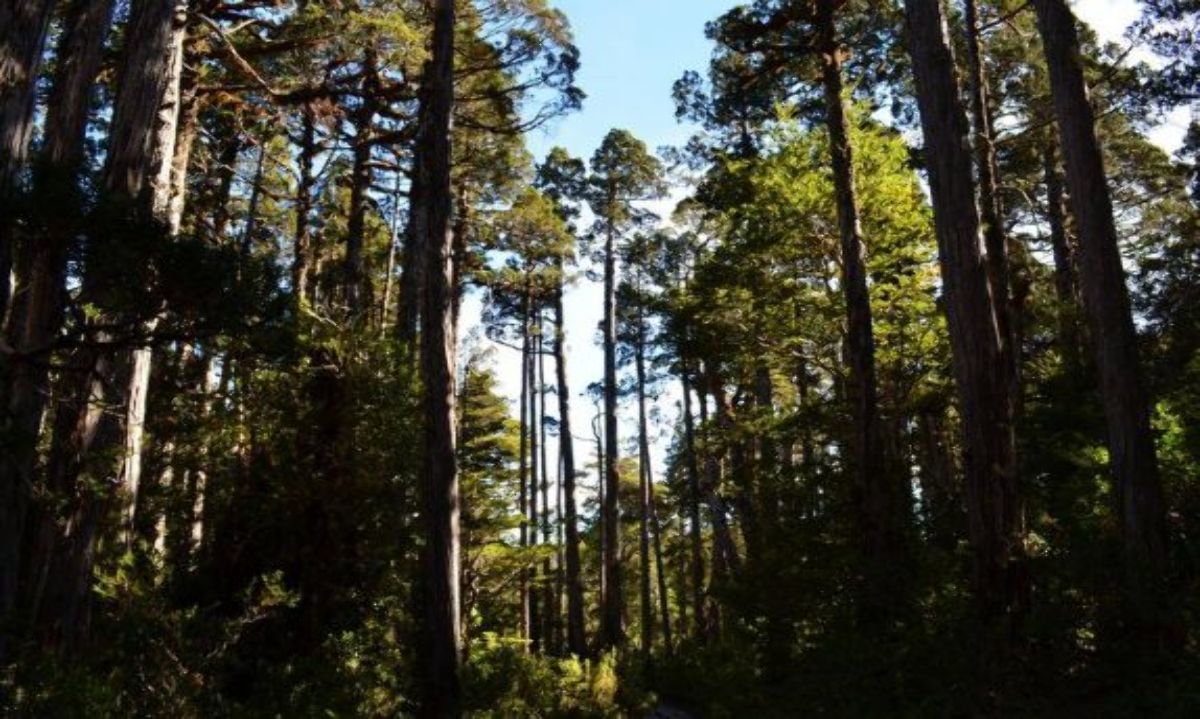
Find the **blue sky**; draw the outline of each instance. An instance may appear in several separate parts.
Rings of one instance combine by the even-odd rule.
[[[587,159],[610,128],[620,128],[632,131],[653,149],[665,144],[679,144],[689,133],[676,122],[670,87],[687,69],[704,70],[712,48],[703,35],[704,24],[739,3],[729,0],[560,0],[553,4],[569,17],[583,61],[577,84],[589,95],[582,110],[529,137],[530,148],[539,156],[556,143]]]

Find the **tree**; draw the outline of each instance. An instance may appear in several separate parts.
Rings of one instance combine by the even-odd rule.
[[[49,390],[45,359],[50,355],[48,347],[63,325],[63,286],[71,240],[83,208],[76,184],[85,154],[85,132],[94,82],[111,19],[112,2],[80,2],[70,10],[59,44],[46,124],[44,145],[35,175],[36,193],[65,202],[65,208],[56,202],[46,202],[45,216],[35,223],[45,228],[45,240],[16,243],[14,301],[4,336],[8,345],[24,357],[0,360],[0,434],[6,435],[5,460],[0,461],[0,486],[7,488],[4,503],[8,514],[0,523],[6,532],[0,540],[6,551],[0,567],[0,615],[12,609],[16,596],[17,558],[7,552],[16,552],[28,500],[22,488],[33,487],[38,431]]]
[[[1039,0],[1035,5],[1050,78],[1072,208],[1079,224],[1080,280],[1093,338],[1096,364],[1108,428],[1109,463],[1115,478],[1133,620],[1137,622],[1153,621],[1166,552],[1165,512],[1155,447],[1137,343],[1104,164],[1095,129],[1095,120],[1079,58],[1079,45],[1074,15],[1063,0]]]
[[[581,572],[579,520],[576,499],[576,482],[577,476],[570,410],[570,391],[567,379],[565,317],[563,301],[568,251],[559,254],[557,263],[558,283],[554,296],[555,329],[553,343],[555,358],[563,484],[562,490],[564,507],[565,539],[564,559],[567,602],[567,649],[574,654],[582,657],[586,651],[583,587]],[[578,213],[573,204],[578,202],[584,189],[586,167],[582,161],[572,157],[563,149],[554,147],[538,169],[538,183],[544,193],[555,203],[558,215],[569,224]]]
[[[1017,487],[1013,397],[1005,372],[1006,337],[995,314],[994,296],[980,248],[979,223],[968,138],[970,130],[961,103],[955,65],[939,0],[906,0],[909,40],[925,145],[925,155],[934,209],[956,379],[964,434],[964,455],[970,536],[973,544],[976,594],[984,621],[1007,632],[1016,631],[1027,602],[1028,585],[1024,576],[1023,520]]]
[[[460,714],[459,666],[461,661],[461,629],[459,503],[455,430],[455,355],[452,307],[452,265],[450,135],[454,92],[455,8],[452,0],[435,0],[431,50],[422,100],[420,130],[416,144],[423,205],[413,210],[425,216],[425,284],[422,301],[421,370],[424,393],[425,444],[422,473],[426,530],[426,585],[427,677],[423,713],[431,717],[451,717]]]
[[[617,315],[616,301],[617,279],[617,240],[631,227],[646,219],[646,215],[633,203],[658,197],[664,193],[661,166],[640,141],[627,131],[613,129],[605,137],[590,162],[592,174],[589,179],[588,200],[597,219],[593,232],[603,243],[602,255],[605,299],[603,327],[605,366],[604,386],[606,491],[604,513],[605,519],[604,564],[606,595],[602,598],[603,646],[610,647],[621,645],[624,640],[618,492],[620,481],[618,466],[619,447],[618,442],[616,349]]]
[[[0,101],[0,213],[4,214],[0,222],[0,319],[6,315],[9,299],[17,197],[33,131],[34,93],[45,40],[54,3],[50,0],[13,0],[0,9]],[[5,611],[16,588],[10,584],[11,575],[0,580],[6,586],[0,587],[0,611]]]

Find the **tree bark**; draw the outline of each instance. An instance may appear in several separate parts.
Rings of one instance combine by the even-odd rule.
[[[538,330],[536,337],[537,355],[538,391],[541,474],[540,485],[542,503],[541,510],[542,543],[546,547],[552,546],[554,542],[550,513],[548,449],[546,419],[545,349],[544,350],[545,324],[543,311],[540,307],[537,314]],[[543,599],[542,604],[543,622],[542,639],[543,651],[551,655],[558,651],[554,637],[554,630],[558,620],[555,611],[551,558],[548,553],[542,564]]]
[[[376,112],[374,97],[377,90],[373,75],[377,72],[374,52],[368,49],[363,63],[366,76],[363,82],[363,95],[360,108],[356,114],[356,134],[353,141],[353,160],[351,174],[351,192],[347,226],[343,292],[348,315],[355,320],[365,319],[372,305],[364,264],[365,223],[370,209],[369,193],[372,181],[371,161],[373,142],[373,125]]]
[[[520,404],[520,433],[518,481],[519,489],[519,514],[521,518],[519,534],[519,545],[523,550],[531,546],[530,527],[528,516],[529,504],[528,481],[528,456],[529,436],[532,424],[530,420],[531,412],[530,389],[528,368],[530,360],[529,299],[527,293],[523,300],[522,317],[522,342],[520,368],[521,381]],[[529,581],[531,576],[527,567],[520,570],[521,638],[528,641],[532,638],[532,612]],[[530,645],[525,646],[527,651]]]
[[[707,393],[702,390],[699,394],[699,401],[701,425],[710,433],[704,444],[706,483],[704,491],[706,503],[709,508],[714,538],[714,556],[712,572],[714,579],[722,574],[739,573],[741,562],[729,525],[726,505],[720,493],[722,471],[721,460],[711,439]],[[702,373],[702,382],[707,381],[711,388],[712,379],[708,371]]]
[[[194,71],[185,71],[184,57],[186,9],[177,20],[180,25],[172,40],[169,63],[171,79],[167,85],[158,119],[158,135],[154,142],[157,171],[151,190],[153,215],[165,225],[170,239],[179,235],[185,206],[187,173],[192,148],[198,129],[198,78]],[[132,350],[132,365],[126,401],[126,413],[124,435],[124,460],[121,483],[126,495],[125,523],[129,538],[133,538],[144,460],[145,421],[153,361],[153,347],[141,346]],[[152,333],[159,320],[153,319],[143,325],[147,334]]]
[[[690,523],[690,535],[693,631],[695,638],[703,638],[705,629],[704,612],[705,593],[704,588],[704,579],[705,575],[701,515],[701,491],[695,432],[695,420],[692,407],[690,371],[685,359],[680,371],[681,386],[683,397],[686,462],[689,495],[688,500],[688,511]]]
[[[295,207],[295,222],[296,226],[293,247],[292,280],[293,301],[298,311],[307,305],[309,298],[309,282],[312,269],[312,249],[311,228],[309,223],[312,206],[312,190],[315,179],[313,174],[317,147],[314,111],[309,105],[302,109],[302,127],[299,154],[299,177]]]
[[[622,570],[620,549],[619,458],[617,403],[616,342],[616,255],[614,229],[610,226],[606,235],[604,249],[604,306],[603,329],[604,359],[605,495],[603,510],[605,518],[604,532],[603,569],[606,576],[605,586],[606,592],[602,604],[603,647],[611,648],[624,644]],[[610,206],[615,202],[610,198]]]
[[[639,552],[641,564],[640,589],[641,595],[641,650],[647,658],[652,651],[654,636],[654,621],[651,592],[652,571],[650,550],[651,492],[650,484],[652,480],[649,470],[648,426],[645,403],[645,375],[644,320],[639,309],[637,320],[638,324],[634,350],[637,388],[638,414],[639,480]]]
[[[1007,244],[999,193],[999,174],[996,156],[991,106],[980,36],[980,26],[976,0],[964,0],[964,5],[972,132],[972,139],[976,160],[980,215],[986,253],[986,261],[998,325],[1006,338],[1014,337]],[[1009,371],[1013,373],[1013,383],[1017,381],[1015,350],[1010,339],[1006,359]]]
[[[1082,339],[1078,323],[1081,304],[1078,275],[1077,252],[1075,242],[1068,229],[1068,218],[1065,191],[1057,162],[1056,143],[1047,142],[1043,149],[1043,168],[1047,199],[1047,215],[1049,226],[1054,270],[1056,295],[1059,303],[1058,314],[1060,352],[1067,370],[1072,372],[1081,369]]]
[[[17,538],[23,533],[29,489],[33,486],[37,436],[49,392],[48,358],[50,345],[62,327],[66,265],[71,242],[78,230],[82,204],[76,179],[84,158],[85,135],[93,86],[111,21],[112,0],[76,0],[67,13],[56,53],[56,62],[45,122],[43,150],[35,168],[34,189],[39,199],[37,223],[43,234],[38,241],[23,242],[18,246],[15,270],[17,285],[6,334],[9,344],[22,355],[13,359],[0,383],[0,412],[6,412],[11,444],[0,460],[0,487],[4,487],[4,515],[0,569],[0,585],[5,585],[10,562],[16,562]],[[39,543],[25,549],[31,567],[40,566],[45,558],[35,551]],[[41,530],[36,517],[31,526],[35,537]]]
[[[554,344],[560,429],[560,450],[562,458],[563,484],[562,488],[564,512],[565,534],[564,554],[566,574],[567,623],[567,650],[578,657],[586,653],[586,643],[577,505],[575,496],[576,488],[576,468],[570,409],[570,394],[566,372],[565,331],[565,316],[563,302],[564,263],[561,256],[558,261],[559,284],[555,293],[555,329],[556,335]]]
[[[34,129],[34,105],[36,84],[49,22],[54,4],[53,0],[9,0],[0,6],[0,326],[4,323],[8,308],[17,198],[19,194],[20,174],[26,166],[29,145]],[[15,568],[9,577],[5,563],[0,563],[0,616],[15,595]]]
[[[834,0],[819,1],[816,26],[821,63],[825,105],[841,245],[842,287],[846,306],[849,391],[854,427],[851,460],[854,470],[865,578],[862,600],[864,615],[877,616],[886,608],[896,606],[898,580],[906,559],[902,477],[886,465],[878,407],[875,348],[866,259],[857,196],[852,143],[843,92],[842,67],[844,51],[837,38]]]
[[[427,191],[426,281],[422,301],[421,368],[424,398],[425,441],[422,471],[426,528],[426,603],[425,622],[429,640],[425,663],[429,678],[421,713],[431,717],[453,717],[461,714],[459,671],[461,656],[460,603],[459,494],[455,444],[455,354],[452,309],[453,298],[452,277],[453,236],[451,230],[451,120],[454,97],[455,5],[453,0],[433,0],[434,20],[431,60],[427,68],[429,91],[421,108],[422,130],[416,146]]]
[[[1166,522],[1164,501],[1150,419],[1149,401],[1140,366],[1138,345],[1101,149],[1096,134],[1094,113],[1082,69],[1075,17],[1064,0],[1034,0],[1047,63],[1072,207],[1079,231],[1080,282],[1091,327],[1092,340],[1107,423],[1110,469],[1115,477],[1131,612],[1130,620],[1139,623],[1156,621],[1166,558]]]
[[[650,518],[653,535],[653,547],[655,562],[660,619],[662,626],[664,648],[669,653],[673,651],[673,640],[672,627],[662,545],[662,526],[657,509],[656,495],[649,453],[646,449],[646,469],[649,492]]]
[[[533,309],[530,314],[528,328],[529,334],[529,352],[526,366],[529,409],[529,484],[528,488],[529,506],[530,547],[540,544],[539,534],[541,529],[539,508],[540,446],[540,430],[543,423],[538,410],[539,387],[536,374],[538,355],[537,333],[541,330],[536,324],[537,310]],[[538,566],[535,562],[529,572],[530,640],[532,650],[536,653],[543,651],[543,618]],[[534,307],[533,297],[527,297],[528,306]]]
[[[426,213],[429,189],[427,185],[426,172],[422,165],[424,156],[418,149],[414,149],[409,192],[409,214],[402,252],[402,270],[400,284],[397,331],[401,342],[406,345],[412,345],[416,340],[421,308],[419,301],[426,281],[424,268],[420,260],[426,253],[425,242],[428,234],[427,225],[429,219]],[[420,92],[423,102],[432,89],[423,81]],[[418,117],[417,137],[421,136],[424,131],[420,125],[425,119]],[[427,66],[425,76],[430,74]]]
[[[1023,538],[1024,532],[1022,509],[1018,493],[1013,399],[1004,363],[1006,336],[997,318],[985,260],[980,249],[980,226],[969,141],[970,128],[961,104],[958,80],[940,0],[906,0],[910,52],[913,62],[939,250],[958,395],[964,433],[965,467],[970,534],[973,548],[975,591],[984,624],[997,628],[1000,641],[1005,644],[1018,629],[1028,601]]]
[[[108,161],[105,170],[105,191],[114,206],[127,208],[142,221],[151,218],[169,230],[170,182],[179,114],[179,87],[186,19],[185,0],[158,0],[134,6],[125,35],[131,39],[123,53],[110,133]],[[144,388],[149,376],[135,374],[135,351],[81,346],[71,358],[59,393],[65,399],[57,414],[47,471],[47,490],[73,497],[89,459],[122,448],[128,451],[130,421],[138,422],[144,409]],[[48,572],[46,598],[39,622],[44,643],[69,653],[86,637],[89,593],[95,542],[101,519],[118,497],[89,491],[75,501]],[[136,453],[124,453],[118,466],[97,468],[102,478],[116,485],[128,496],[129,480],[138,469]],[[86,296],[100,279],[93,268],[85,268],[83,291]],[[127,318],[109,316],[108,320],[126,323]]]

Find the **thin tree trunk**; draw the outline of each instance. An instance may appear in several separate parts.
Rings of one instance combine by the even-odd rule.
[[[1047,197],[1047,212],[1055,277],[1055,289],[1059,305],[1058,315],[1060,351],[1067,370],[1073,372],[1081,369],[1082,339],[1078,322],[1081,303],[1079,292],[1077,254],[1075,244],[1068,231],[1066,199],[1062,180],[1057,163],[1056,143],[1047,142],[1043,149],[1043,168]]]
[[[393,191],[393,200],[390,226],[388,260],[383,293],[380,309],[379,325],[381,334],[386,333],[388,322],[388,315],[392,299],[392,291],[396,266],[399,220],[399,210],[401,194],[401,173],[397,171],[395,187]]]
[[[542,542],[545,547],[553,545],[553,535],[550,517],[549,488],[549,475],[546,426],[546,391],[544,357],[544,316],[540,307],[537,314],[538,328],[536,339],[538,408],[540,421],[538,426],[541,467],[540,487],[542,503],[541,508]],[[554,645],[553,630],[557,620],[554,614],[552,575],[550,558],[548,554],[542,563],[543,603],[543,624],[542,637],[543,651],[552,655],[558,648]]]
[[[422,153],[414,151],[409,192],[409,214],[402,254],[402,271],[400,285],[397,331],[402,343],[409,346],[415,342],[420,314],[420,299],[425,283],[425,272],[419,258],[424,257],[428,218],[425,211],[428,190],[422,165]],[[423,98],[429,90],[423,84],[421,91]],[[419,126],[418,136],[423,132]]]
[[[651,591],[652,572],[650,550],[651,478],[649,472],[648,428],[645,404],[644,320],[639,310],[636,344],[634,348],[637,389],[638,412],[639,482],[639,552],[641,564],[640,589],[641,593],[641,648],[647,658],[653,649],[654,625]]]
[[[959,495],[954,480],[956,471],[949,439],[945,427],[946,421],[944,408],[931,407],[920,409],[915,420],[919,443],[921,498],[930,544],[951,552],[956,545],[960,535],[960,521],[961,511]]]
[[[529,390],[529,446],[530,450],[529,465],[529,508],[530,546],[540,545],[539,479],[540,475],[540,429],[543,423],[538,411],[538,386],[536,373],[538,353],[537,336],[540,329],[536,323],[537,309],[530,311],[530,350],[525,368]],[[543,618],[538,564],[534,562],[530,571],[530,637],[532,650],[536,653],[543,651]],[[530,306],[534,301],[529,298]]]
[[[1166,529],[1164,501],[1150,419],[1149,401],[1141,371],[1137,341],[1101,149],[1096,135],[1095,117],[1081,65],[1075,16],[1064,0],[1034,0],[1039,29],[1045,51],[1071,202],[1079,229],[1080,279],[1087,311],[1107,423],[1110,467],[1114,476],[1124,548],[1130,618],[1134,623],[1155,622],[1162,603],[1160,586],[1166,563]]]
[[[603,647],[613,648],[624,643],[622,575],[622,566],[620,549],[619,460],[617,402],[616,343],[616,255],[614,230],[610,227],[606,235],[604,250],[604,315],[603,322],[604,356],[605,487],[606,493],[602,511],[605,517],[604,536],[604,570],[606,577],[606,592],[602,604]]]
[[[371,157],[372,153],[375,110],[373,95],[376,89],[373,79],[376,64],[373,51],[367,50],[364,62],[364,72],[368,74],[363,83],[363,100],[356,117],[356,134],[353,141],[353,162],[351,172],[351,192],[347,226],[343,292],[349,317],[364,320],[372,304],[364,263],[365,224],[370,208],[369,192],[372,184]]]
[[[647,454],[646,466],[648,479],[651,527],[653,532],[653,548],[655,561],[660,619],[662,624],[663,640],[664,647],[669,655],[673,650],[673,641],[672,626],[662,544],[662,525],[658,513],[655,488],[651,468],[651,462]]]
[[[680,371],[681,388],[683,396],[685,442],[689,497],[688,502],[688,510],[690,522],[690,534],[693,629],[695,638],[703,638],[705,629],[704,614],[704,579],[705,575],[701,518],[701,498],[700,475],[697,457],[697,446],[695,434],[695,421],[692,407],[690,371],[685,360]]]
[[[230,199],[237,174],[237,164],[242,152],[247,146],[247,140],[236,127],[233,122],[229,122],[219,131],[222,143],[216,157],[216,166],[213,172],[215,183],[204,205],[213,208],[208,229],[208,239],[215,245],[223,245],[231,214]]]
[[[736,549],[728,527],[725,509],[718,495],[721,475],[720,461],[712,446],[708,406],[704,375],[702,370],[699,374],[700,383],[697,387],[699,407],[700,425],[706,432],[703,450],[705,459],[705,479],[704,496],[709,512],[712,529],[712,558],[709,585],[709,605],[703,614],[705,621],[705,631],[709,638],[717,638],[720,633],[721,614],[715,591],[723,586],[732,570],[732,564],[736,558]]]
[[[970,533],[974,552],[975,590],[984,623],[998,629],[1002,645],[1009,640],[1003,634],[1017,632],[1029,599],[1025,572],[1023,515],[1017,485],[1015,434],[1013,424],[1014,402],[1004,362],[1006,337],[996,317],[987,268],[980,249],[980,228],[969,140],[969,125],[961,104],[958,80],[940,0],[906,0],[910,52],[913,62],[937,232],[957,388],[965,438],[965,466]]]
[[[606,555],[605,546],[606,537],[605,494],[605,487],[607,475],[605,463],[603,433],[603,411],[598,409],[597,415],[593,418],[593,435],[595,439],[595,451],[597,474],[597,501],[598,505],[597,520],[597,528],[600,563],[598,574],[598,607],[601,618],[601,635],[603,634],[604,603],[607,596],[607,574],[604,565]],[[600,635],[597,642],[602,646],[605,639]]]
[[[302,127],[299,154],[299,177],[295,207],[295,222],[296,226],[293,247],[292,282],[293,302],[298,309],[306,306],[309,300],[309,283],[313,263],[310,218],[312,207],[312,192],[314,181],[314,163],[317,152],[317,147],[314,111],[311,106],[305,106],[302,110]]]
[[[523,550],[531,546],[529,515],[528,450],[531,427],[531,406],[528,368],[530,360],[529,299],[527,294],[523,300],[522,317],[522,344],[520,366],[521,383],[520,404],[520,440],[518,480],[519,484],[520,546]],[[532,611],[529,581],[531,576],[527,567],[520,570],[521,638],[528,642],[532,640]],[[531,645],[527,643],[524,646],[527,652]]]
[[[567,378],[565,344],[565,316],[563,304],[563,281],[564,264],[561,256],[558,261],[559,284],[555,293],[555,333],[554,349],[556,366],[560,428],[560,450],[562,458],[563,483],[562,488],[565,530],[565,542],[564,555],[566,574],[567,623],[567,650],[578,657],[586,653],[586,646],[580,552],[580,542],[576,501],[576,468],[570,409],[570,393]]]
[[[998,326],[1007,338],[1014,337],[1007,245],[999,192],[999,174],[996,155],[991,106],[980,36],[980,25],[976,0],[964,0],[964,5],[972,132],[972,141],[975,153],[978,182],[979,205],[989,278]],[[1016,354],[1010,338],[1006,358],[1009,371],[1013,373],[1012,382],[1017,382]]]

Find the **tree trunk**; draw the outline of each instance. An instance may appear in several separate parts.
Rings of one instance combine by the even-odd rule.
[[[606,236],[604,250],[604,313],[603,322],[604,368],[605,498],[602,511],[605,517],[603,554],[606,592],[602,604],[603,647],[611,648],[624,643],[622,569],[620,547],[619,458],[617,403],[616,342],[616,257],[614,230],[610,227]]]
[[[25,169],[29,145],[34,129],[34,107],[36,84],[54,0],[9,0],[0,6],[0,325],[4,324],[9,301],[16,209],[15,201],[20,193],[20,173]],[[15,594],[16,568],[9,572],[6,561],[0,558],[0,615],[7,611]]]
[[[686,466],[688,481],[688,511],[690,523],[690,535],[693,629],[695,638],[702,638],[705,630],[704,613],[704,579],[705,575],[701,518],[701,491],[695,432],[695,421],[692,407],[690,371],[685,360],[680,371],[681,387],[683,396]]]
[[[852,143],[843,94],[842,63],[845,51],[837,40],[834,0],[820,0],[817,13],[818,48],[821,56],[827,130],[829,135],[841,247],[842,283],[846,306],[849,394],[855,430],[850,461],[854,470],[865,579],[862,599],[864,616],[877,617],[885,608],[896,607],[898,584],[906,559],[902,477],[886,464],[878,410],[875,347],[866,262],[856,190]]]
[[[651,591],[652,572],[650,550],[651,480],[649,469],[648,428],[645,404],[645,374],[644,319],[639,311],[636,344],[634,348],[637,389],[638,411],[639,483],[639,551],[641,566],[640,586],[641,594],[641,648],[644,655],[649,656],[653,649],[654,625]]]
[[[600,564],[598,574],[598,602],[601,622],[600,635],[597,643],[602,646],[604,641],[603,632],[604,603],[607,596],[607,572],[604,565],[606,555],[605,548],[606,544],[605,487],[607,476],[605,462],[603,434],[603,412],[598,408],[597,414],[593,420],[593,434],[595,441],[595,452],[597,475],[597,501],[598,507],[597,518],[598,552],[600,559]]]
[[[384,289],[380,304],[379,329],[382,336],[386,334],[396,267],[397,251],[397,244],[399,240],[399,210],[401,194],[401,173],[397,171],[395,177],[395,185],[392,195],[392,202],[388,251],[388,258],[385,276]]]
[[[1044,48],[1060,135],[1072,208],[1078,224],[1081,286],[1089,319],[1107,425],[1111,472],[1115,476],[1132,622],[1155,622],[1163,590],[1159,585],[1165,571],[1166,539],[1165,508],[1150,420],[1149,402],[1141,371],[1137,341],[1102,154],[1095,130],[1095,118],[1082,70],[1075,17],[1064,0],[1034,0]]]
[[[457,716],[461,713],[459,671],[461,657],[460,598],[459,494],[455,444],[455,349],[453,342],[452,294],[451,169],[451,129],[454,86],[455,7],[453,0],[434,0],[433,54],[427,69],[428,92],[421,109],[422,131],[417,142],[421,171],[428,192],[424,206],[428,219],[425,255],[426,279],[422,303],[421,364],[425,417],[425,441],[422,472],[425,498],[427,587],[425,624],[430,639],[426,661],[429,681],[422,713],[434,717]]]
[[[578,657],[586,653],[586,644],[580,552],[580,542],[576,501],[576,468],[570,410],[570,395],[566,371],[565,334],[565,317],[563,305],[563,262],[561,256],[558,261],[559,271],[559,285],[555,293],[555,326],[556,336],[554,345],[560,426],[560,450],[562,458],[563,484],[562,488],[565,530],[565,553],[567,616],[567,650]]]
[[[726,505],[720,494],[720,488],[722,471],[720,458],[711,439],[707,394],[702,390],[699,394],[700,420],[702,426],[710,433],[704,444],[706,483],[704,491],[706,503],[709,508],[714,538],[713,576],[740,572],[740,557],[729,526]],[[702,376],[702,382],[706,379],[711,383],[706,371]]]
[[[542,503],[541,508],[542,542],[545,547],[553,546],[553,532],[550,515],[548,449],[546,421],[546,410],[545,353],[544,347],[545,325],[543,312],[540,307],[537,314],[538,332],[536,337],[537,351],[538,393],[541,473],[540,486]],[[554,641],[554,628],[558,620],[555,615],[554,594],[551,559],[548,554],[542,564],[543,599],[542,603],[543,623],[542,638],[543,650],[550,655],[559,650]]]
[[[521,382],[520,405],[520,438],[518,484],[519,484],[520,548],[525,549],[531,546],[531,526],[529,521],[528,462],[529,435],[532,429],[530,388],[528,368],[531,354],[531,341],[529,329],[529,299],[527,294],[523,301],[522,318],[522,343],[520,367]],[[530,585],[530,573],[528,568],[521,568],[520,573],[521,624],[521,638],[531,642],[533,630]],[[529,649],[530,645],[526,643],[525,648]]]
[[[139,39],[128,44],[123,54],[105,172],[106,192],[114,205],[127,207],[144,222],[148,217],[171,230],[170,204],[171,174],[179,115],[179,98],[186,5],[182,0],[159,0],[135,6],[125,36]],[[81,347],[71,359],[60,394],[65,401],[58,411],[47,471],[48,491],[73,496],[90,457],[127,450],[118,467],[97,468],[103,479],[118,485],[127,496],[138,475],[140,454],[129,451],[143,415],[148,365],[137,362],[136,351]],[[48,575],[46,596],[49,602],[41,622],[44,642],[67,652],[77,647],[86,634],[94,546],[100,522],[117,497],[87,491],[75,502]],[[82,289],[86,296],[96,283],[107,280],[86,267]],[[106,320],[129,324],[127,318],[110,317]],[[100,332],[102,339],[112,339],[107,332]]]
[[[528,488],[529,506],[530,547],[540,544],[539,534],[541,529],[539,506],[540,448],[540,430],[543,424],[538,408],[539,387],[536,374],[538,354],[537,335],[540,329],[535,322],[537,309],[531,311],[529,322],[529,352],[525,368],[529,395],[529,484]],[[529,603],[530,607],[530,638],[532,650],[536,653],[543,651],[543,622],[541,592],[537,562],[530,569]],[[533,299],[528,297],[529,306],[533,305]]]
[[[309,298],[309,282],[313,264],[310,219],[312,204],[312,190],[315,179],[313,173],[317,147],[314,111],[309,105],[302,109],[302,128],[299,152],[299,176],[295,208],[295,221],[296,227],[293,248],[292,281],[293,301],[298,311],[307,305]]]
[[[375,114],[374,94],[377,90],[373,77],[376,71],[374,53],[368,49],[363,65],[367,76],[363,83],[363,94],[362,103],[356,115],[356,134],[353,141],[353,161],[351,173],[351,192],[347,226],[343,293],[348,315],[355,320],[365,319],[372,305],[364,264],[365,222],[370,209],[369,191],[372,183],[371,159],[373,143],[373,126]]]
[[[213,208],[207,231],[207,238],[215,245],[219,246],[223,244],[231,215],[230,199],[236,174],[238,160],[242,152],[248,145],[247,139],[237,129],[233,121],[229,121],[218,131],[221,144],[216,156],[216,166],[212,171],[213,175],[209,182],[212,186],[202,206]]]
[[[424,154],[414,148],[409,193],[409,214],[402,253],[402,271],[400,285],[397,331],[401,342],[406,345],[412,345],[416,340],[421,308],[419,300],[424,290],[425,281],[425,270],[420,260],[426,253],[425,243],[428,233],[427,226],[429,219],[426,214],[429,190],[426,179],[426,172],[422,165]],[[420,91],[423,103],[432,89],[423,81]],[[421,137],[424,130],[420,125],[416,136]],[[418,117],[418,123],[425,122],[424,118]],[[425,76],[430,74],[427,66]]]
[[[1055,143],[1047,142],[1043,149],[1043,168],[1047,199],[1047,212],[1055,277],[1055,287],[1058,303],[1059,345],[1064,364],[1068,371],[1075,372],[1081,369],[1082,339],[1078,322],[1081,303],[1079,294],[1077,255],[1075,243],[1068,230],[1066,199],[1062,180],[1057,163]]]
[[[646,450],[646,469],[649,492],[650,516],[651,527],[653,534],[653,547],[655,562],[660,619],[662,626],[664,648],[670,654],[673,650],[673,643],[672,626],[662,544],[662,525],[658,514],[655,489],[648,450]]]
[[[921,495],[927,535],[931,544],[946,551],[953,551],[961,535],[960,526],[961,509],[959,493],[954,480],[956,471],[950,440],[945,428],[946,422],[945,409],[940,407],[927,407],[918,411],[916,423],[919,445]]]
[[[973,145],[976,159],[980,215],[986,253],[986,262],[998,326],[1008,339],[1006,360],[1013,375],[1011,381],[1017,383],[1015,347],[1011,344],[1014,333],[1010,289],[1008,252],[999,193],[999,178],[989,92],[984,64],[976,0],[964,0],[969,85]]]
[[[6,334],[9,343],[23,355],[14,359],[0,385],[0,412],[7,411],[12,448],[0,460],[0,486],[7,495],[0,503],[11,514],[0,521],[4,534],[0,538],[5,553],[0,560],[0,574],[6,574],[19,542],[10,541],[8,531],[20,534],[37,456],[36,441],[49,392],[48,349],[62,326],[66,265],[71,242],[78,231],[82,205],[76,180],[84,157],[86,127],[94,82],[111,21],[112,0],[76,0],[66,16],[56,55],[56,63],[45,122],[43,151],[35,169],[34,188],[39,200],[37,222],[42,237],[18,245],[15,272],[18,284]],[[40,566],[46,558],[35,554],[36,545],[25,550],[33,567]],[[6,578],[0,578],[0,608],[5,600]],[[33,522],[33,532],[40,532],[40,521]]]
[[[913,61],[940,255],[945,298],[964,435],[965,465],[970,534],[973,546],[975,590],[984,623],[997,629],[1002,644],[1009,640],[1003,634],[1017,631],[1028,601],[1023,538],[1023,519],[1017,484],[1015,436],[1013,424],[1014,403],[1004,363],[1006,338],[997,320],[987,269],[980,248],[980,231],[969,139],[969,125],[960,100],[959,85],[940,0],[906,0],[910,52]]]
[[[156,220],[164,224],[169,237],[175,238],[180,230],[185,203],[187,173],[192,145],[196,136],[198,124],[198,107],[196,95],[199,80],[194,71],[185,72],[184,59],[186,4],[177,7],[176,28],[169,47],[169,77],[157,117],[157,135],[153,143],[155,172],[150,187],[152,213]],[[132,539],[140,488],[143,464],[146,411],[153,363],[153,348],[147,345],[136,347],[132,352],[129,386],[125,400],[124,455],[121,484],[126,496],[125,520],[126,530]],[[152,333],[157,324],[157,319],[150,319],[142,328],[146,334]]]

